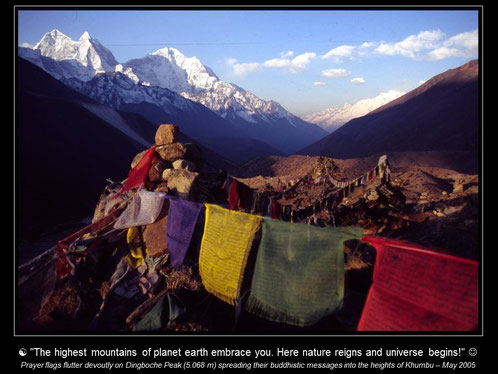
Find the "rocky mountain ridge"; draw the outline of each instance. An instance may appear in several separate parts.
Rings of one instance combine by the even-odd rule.
[[[430,79],[419,87],[363,116],[350,121],[333,133],[298,152],[302,154],[328,156],[335,158],[357,158],[383,152],[469,152],[469,159],[478,160],[479,132],[479,85],[478,76],[479,68],[477,60],[473,60],[457,68],[449,70]]]
[[[131,111],[138,110],[136,106],[145,103],[158,107],[154,112],[164,112],[161,122],[167,121],[167,112],[175,111],[179,106],[184,110],[191,110],[191,101],[199,103],[220,117],[215,120],[197,116],[198,125],[195,132],[181,124],[186,134],[195,137],[202,126],[209,127],[209,131],[222,132],[226,136],[258,139],[285,153],[290,153],[320,138],[326,134],[322,129],[291,114],[276,102],[261,100],[253,94],[233,84],[221,81],[210,68],[206,67],[195,57],[187,57],[174,48],[163,48],[140,59],[134,59],[122,64],[117,62],[110,51],[86,33],[76,42],[59,31],[54,30],[46,35],[32,48],[18,47],[19,56],[29,60],[76,90],[91,95],[93,99],[103,103],[113,102],[115,106],[129,104]],[[118,85],[114,90],[108,85],[110,81]],[[113,78],[103,79],[102,75],[111,74]]]
[[[303,117],[303,119],[309,122],[317,124],[330,133],[334,132],[344,124],[355,118],[361,117],[395,99],[403,95],[405,93],[397,90],[391,90],[389,91],[383,92],[374,97],[361,100],[353,104],[346,103],[341,107],[331,107]]]

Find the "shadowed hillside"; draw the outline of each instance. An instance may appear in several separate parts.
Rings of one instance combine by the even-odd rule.
[[[333,133],[299,152],[301,154],[327,156],[341,159],[364,157],[380,153],[405,152],[421,152],[436,151],[455,152],[468,151],[470,159],[477,159],[479,127],[478,97],[479,93],[478,74],[478,61],[474,60],[458,68],[449,70],[432,78],[416,89],[362,117],[352,120]]]

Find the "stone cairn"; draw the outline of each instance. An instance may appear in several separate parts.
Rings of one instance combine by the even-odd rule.
[[[184,199],[199,202],[225,203],[226,199],[222,188],[226,177],[226,172],[209,165],[206,162],[201,149],[197,144],[179,142],[180,131],[178,126],[173,124],[160,124],[155,135],[155,151],[144,187],[148,190],[161,192]],[[106,216],[111,210],[117,206],[125,207],[132,197],[133,191],[124,192],[118,199],[111,199],[113,195],[121,189],[123,182],[114,182],[108,179],[109,184],[101,195],[93,216],[92,222],[96,222]],[[140,161],[147,150],[144,150],[136,155],[133,159],[130,166],[132,170]]]
[[[195,143],[182,143],[178,141],[180,132],[178,125],[168,124],[161,124],[158,128],[155,137],[156,152],[149,171],[147,189],[163,192],[185,199],[192,199],[194,185],[204,164],[204,161],[201,149]],[[136,166],[146,151],[143,151],[135,156],[131,164],[131,168]]]
[[[199,179],[200,171],[204,165],[204,161],[201,150],[196,144],[179,142],[179,126],[171,124],[160,124],[155,135],[156,151],[150,167],[146,186],[147,190],[162,192],[185,199],[196,200],[195,186]],[[148,225],[144,228],[144,239],[149,255],[154,257],[162,255],[167,251],[166,234],[167,209],[165,206],[156,223]],[[145,152],[145,150],[135,156],[131,164],[131,168],[138,164]]]

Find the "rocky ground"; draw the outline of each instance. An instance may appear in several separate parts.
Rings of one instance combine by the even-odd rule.
[[[380,235],[398,239],[402,239],[465,257],[477,259],[480,253],[479,242],[479,179],[477,174],[464,174],[451,170],[435,167],[403,164],[399,166],[391,161],[392,176],[390,186],[382,185],[378,179],[357,189],[345,199],[334,214],[336,220],[340,220],[344,224],[357,224],[364,228],[366,234]],[[256,159],[235,173],[241,176],[240,180],[254,188],[263,189],[277,188],[281,184],[301,178],[306,175],[312,175],[324,167],[328,167],[333,177],[339,180],[346,180],[354,178],[375,167],[377,161],[371,158],[343,160],[314,156],[314,157],[294,155],[286,158],[277,157],[264,159]],[[305,201],[311,202],[326,194],[321,186],[312,186],[305,190],[301,196]],[[331,217],[324,213],[323,220],[331,222]]]
[[[303,329],[269,322],[244,312],[236,320],[234,308],[206,292],[202,285],[197,266],[197,253],[191,254],[182,269],[176,270],[169,264],[167,251],[159,239],[165,237],[164,233],[150,225],[144,228],[145,240],[154,241],[154,256],[157,260],[157,287],[148,289],[131,299],[115,292],[114,273],[127,249],[125,241],[115,242],[112,253],[107,248],[105,264],[97,262],[98,268],[89,261],[79,276],[58,284],[48,297],[39,315],[24,326],[29,329],[48,331],[98,330],[131,331],[139,320],[166,296],[178,298],[183,312],[171,322],[168,315],[162,317],[163,332],[184,331],[250,332],[260,331],[355,331],[370,284],[375,260],[375,250],[367,244],[350,241],[345,244],[345,296],[342,310],[313,326]],[[479,259],[480,251],[479,218],[480,214],[479,182],[478,175],[461,173],[448,169],[391,162],[391,182],[386,184],[377,178],[357,188],[332,210],[325,209],[318,214],[315,225],[362,226],[364,234],[390,237],[424,245],[435,250],[473,259]],[[172,140],[158,140],[161,144],[148,175],[147,187],[151,190],[161,191],[200,202],[223,200],[222,187],[225,174],[205,168],[199,149],[191,144],[177,143],[175,134]],[[251,161],[234,174],[240,181],[257,190],[278,190],[306,176],[317,177],[327,170],[332,177],[340,181],[356,178],[376,166],[377,159],[340,160],[322,157],[294,156],[287,157],[270,157]],[[337,190],[333,185],[325,184],[298,186],[295,194],[281,199],[280,204],[302,207],[324,198]],[[94,221],[106,214],[108,198],[120,184],[110,184],[95,210]],[[54,284],[49,275],[42,276],[40,271],[35,280],[41,284]],[[29,297],[34,295],[25,282],[24,290]],[[147,273],[137,273],[136,279],[143,281]],[[139,162],[141,155],[137,155],[131,166]],[[100,313],[106,303],[106,313]],[[95,317],[100,314],[98,325]]]

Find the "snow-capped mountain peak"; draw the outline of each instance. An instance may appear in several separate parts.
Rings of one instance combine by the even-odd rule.
[[[158,50],[143,58],[129,61],[123,65],[124,70],[129,69],[137,76],[140,82],[148,82],[152,86],[157,86],[171,90],[190,100],[197,102],[205,106],[223,118],[244,129],[251,137],[258,138],[268,141],[274,146],[286,152],[295,151],[297,142],[305,142],[312,138],[319,138],[324,135],[324,131],[317,126],[306,122],[290,113],[275,101],[266,101],[236,85],[219,79],[214,72],[196,57],[187,57],[176,49],[166,47]],[[272,131],[276,134],[281,134],[270,141],[266,135]],[[301,134],[296,138],[290,140],[291,134]],[[285,131],[286,135],[281,135]]]
[[[315,113],[303,117],[304,120],[317,124],[328,132],[332,132],[336,130],[344,124],[355,118],[361,117],[389,102],[396,99],[406,93],[396,90],[389,90],[374,97],[361,100],[353,104],[347,103],[340,107],[331,107]]]
[[[154,75],[158,76],[157,82],[152,79],[147,79],[145,75],[149,75],[144,69],[140,69],[144,76],[140,79],[159,85],[160,87],[167,88],[179,93],[195,94],[202,90],[209,90],[220,80],[209,67],[204,66],[197,57],[187,57],[175,48],[165,47],[153,52],[148,56],[155,56],[155,58],[163,58],[164,60],[159,62],[154,68]],[[161,70],[168,75],[174,74],[177,76],[172,83],[170,79],[165,80],[160,76]],[[134,67],[133,65],[139,63],[140,60],[133,60],[133,64],[128,64],[128,66]],[[177,85],[179,80],[185,80],[184,84]]]
[[[81,36],[79,39],[79,41],[88,40],[88,42],[91,38],[92,39],[88,31],[85,31]]]
[[[45,34],[37,45],[43,44],[44,42],[49,40],[66,39],[70,40],[70,37],[69,37],[60,31],[56,29],[54,29],[49,32]]]
[[[173,62],[180,66],[182,65],[186,58],[180,51],[174,48],[169,47],[166,47],[159,49],[149,54],[159,56],[166,58],[172,62]]]
[[[64,63],[51,73],[58,78],[69,78],[74,77],[86,81],[92,79],[96,74],[108,71],[113,71],[116,65],[118,64],[111,52],[95,39],[94,40],[86,30],[77,41],[74,40],[57,29],[54,29],[44,35],[40,41],[31,50],[40,53],[40,56]],[[43,62],[41,59],[37,64],[43,67]]]
[[[208,73],[214,75],[211,69],[206,69],[206,68],[197,57],[187,57],[178,50],[179,49],[169,47],[165,47],[154,52],[150,55],[165,57],[172,63],[177,65],[183,69],[192,71],[196,70]]]
[[[156,105],[168,113],[166,107],[180,103],[184,106],[189,102],[185,98],[203,105],[230,123],[234,127],[236,136],[245,136],[269,142],[273,146],[284,152],[292,152],[325,135],[324,131],[316,125],[306,122],[288,112],[278,102],[262,100],[255,95],[231,83],[225,82],[218,78],[214,72],[196,57],[188,57],[175,48],[162,48],[142,58],[133,59],[122,64],[117,62],[111,52],[86,32],[76,41],[57,30],[52,30],[33,48],[18,47],[19,55],[38,65],[55,77],[81,92],[88,94],[101,103],[139,105],[143,102]],[[172,98],[178,96],[167,102],[161,99],[167,96]],[[106,89],[102,85],[107,82]],[[119,91],[112,88],[118,87]]]
[[[33,49],[40,51],[42,56],[47,56],[57,60],[67,59],[74,58],[75,54],[74,53],[74,43],[72,39],[58,30],[54,29],[44,35],[40,41],[35,45]]]
[[[239,119],[252,123],[264,122],[269,123],[275,120],[285,120],[294,126],[304,126],[303,122],[285,110],[281,105],[274,101],[264,101],[253,94],[233,84],[220,80],[212,70],[206,66],[196,57],[187,57],[175,48],[164,47],[141,59],[135,59],[124,64],[124,69],[131,69],[140,81],[149,82],[151,85],[169,89],[189,99],[200,103],[212,110],[224,118],[235,120]]]

